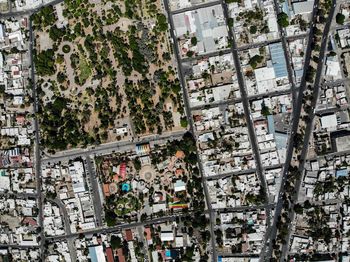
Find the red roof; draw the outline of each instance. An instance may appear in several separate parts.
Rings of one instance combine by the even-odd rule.
[[[25,217],[22,222],[22,224],[28,224],[32,226],[37,226],[37,223],[33,218],[29,217]]]
[[[117,254],[119,262],[125,262],[125,257],[124,257],[122,248],[118,248],[120,249],[117,249]]]
[[[185,171],[181,168],[177,168],[175,172],[177,176],[178,175],[182,175],[184,172]]]
[[[202,118],[202,116],[198,115],[194,115],[196,116],[193,116],[195,122],[197,122],[201,120]]]
[[[27,18],[24,18],[22,21],[22,25],[25,27],[27,27]]]
[[[151,240],[152,239],[151,232],[150,228],[145,228],[145,230],[144,230],[146,234],[146,240]]]
[[[103,191],[105,196],[109,196],[110,195],[109,184],[103,184]]]
[[[119,180],[119,175],[118,174],[114,174],[113,176],[113,180],[114,182],[118,182]]]
[[[17,124],[24,124],[25,120],[25,117],[21,115],[17,115],[19,116],[16,116],[16,120]]]
[[[131,230],[130,229],[126,229],[128,230],[125,230],[126,240],[128,241],[132,241],[133,239],[133,235]]]
[[[126,170],[126,163],[124,162],[122,163],[121,163],[119,171],[119,173],[123,180],[125,180]]]
[[[112,249],[110,247],[106,248],[106,250],[107,262],[114,262],[114,258]]]

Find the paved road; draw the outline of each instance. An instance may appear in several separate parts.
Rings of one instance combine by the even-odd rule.
[[[6,248],[21,249],[32,249],[39,248],[39,246],[27,245],[10,244],[9,244],[0,244],[0,248],[3,249],[1,248]]]
[[[87,156],[85,160],[84,159],[84,164],[87,170],[86,170],[89,176],[90,190],[91,188],[90,192],[93,198],[95,216],[96,226],[99,227],[103,225],[102,216],[103,213],[102,202],[100,198],[100,193],[99,186],[98,177],[96,173],[94,163],[90,156]]]
[[[231,47],[233,57],[236,70],[237,78],[241,95],[243,108],[245,113],[248,131],[249,138],[254,155],[255,160],[256,164],[256,172],[260,180],[261,186],[264,190],[264,195],[265,201],[267,204],[269,199],[268,195],[267,184],[265,178],[264,170],[261,163],[260,154],[254,126],[251,116],[249,106],[249,102],[247,94],[245,87],[244,77],[242,72],[241,67],[237,46],[236,40],[233,33],[232,28],[228,32],[229,39],[231,39],[232,46]],[[226,3],[223,0],[221,1],[226,22],[228,24],[229,15],[228,10]],[[266,209],[267,219],[266,224],[270,226],[270,209]]]
[[[243,170],[228,172],[227,172],[220,174],[212,176],[209,176],[205,177],[205,180],[214,180],[221,179],[227,177],[237,176],[242,175],[249,174],[257,172],[258,171],[254,168],[251,169]],[[283,164],[277,164],[273,165],[270,166],[266,167],[265,166],[265,170],[269,170],[283,167]]]
[[[327,158],[334,157],[343,155],[347,155],[350,154],[350,150],[344,150],[346,151],[342,151],[331,153],[327,153],[329,154],[310,158],[306,159],[309,161],[311,161],[317,160],[327,157]]]
[[[187,63],[198,60],[204,59],[209,57],[213,57],[226,54],[232,53],[232,49],[230,48],[226,48],[220,50],[207,53],[194,56],[195,57],[189,57],[181,59],[182,64],[183,63]],[[262,42],[254,43],[249,44],[238,47],[237,48],[238,51],[242,51],[247,50],[253,48],[257,48],[268,45],[269,44],[280,42],[282,40],[279,38],[278,38],[271,40]],[[293,41],[298,39],[302,39],[306,37],[307,37],[308,34],[299,34],[301,35],[289,36],[284,36],[285,40],[289,41]]]
[[[47,199],[47,201],[51,202],[57,205],[61,211],[63,218],[65,226],[65,231],[67,235],[71,234],[71,231],[69,217],[66,208],[62,202],[61,200],[56,198],[57,199]]]
[[[152,225],[167,222],[171,222],[176,220],[176,217],[186,216],[188,214],[181,214],[183,215],[179,215],[167,216],[150,220],[141,222],[127,223],[122,224],[114,226],[115,227],[103,227],[93,229],[78,233],[73,233],[69,235],[47,237],[48,240],[62,240],[72,238],[77,238],[81,234],[85,235],[102,234],[117,232],[118,232],[124,229],[134,228],[140,226]]]
[[[246,212],[261,209],[267,209],[272,208],[276,205],[273,203],[268,203],[264,204],[256,206],[243,206],[235,207],[219,208],[215,208],[214,210],[219,213],[234,212]]]
[[[25,10],[19,11],[12,11],[5,13],[0,13],[0,17],[4,19],[10,18],[13,17],[20,17],[28,15],[31,15],[39,11],[40,11],[40,9],[46,6],[59,4],[60,3],[64,1],[65,0],[54,0],[48,3],[42,4],[37,7]]]
[[[323,115],[331,113],[339,112],[341,111],[348,110],[350,107],[350,106],[348,103],[347,105],[340,107],[336,107],[336,106],[324,109],[316,110],[315,114],[318,115]]]
[[[215,180],[224,178],[229,177],[242,175],[254,173],[256,172],[256,169],[255,168],[251,169],[243,170],[227,172],[212,176],[207,176],[206,175],[205,180]]]
[[[303,34],[291,36],[285,36],[283,32],[283,35],[281,30],[280,37],[279,37],[275,39],[265,41],[256,43],[252,43],[250,44],[237,47],[237,50],[240,51],[248,50],[253,48],[257,48],[266,46],[270,44],[278,43],[282,41],[282,43],[288,41],[293,41],[298,39],[302,39],[306,37],[307,35],[308,34]],[[287,48],[286,50],[288,50]]]
[[[318,100],[320,87],[320,83],[323,71],[324,61],[325,56],[327,48],[328,36],[333,17],[334,17],[335,5],[336,1],[334,0],[332,2],[332,7],[330,11],[329,17],[325,26],[323,33],[320,51],[319,60],[317,67],[316,75],[313,87],[313,99],[311,105],[312,108],[315,108]],[[309,142],[313,129],[313,122],[315,114],[313,111],[309,114],[310,120],[307,124],[304,137],[304,146],[302,150],[300,159],[299,172],[303,173],[305,164],[305,160],[307,155]],[[296,194],[293,195],[293,199],[291,209],[289,216],[290,220],[294,222],[295,215],[294,208],[294,204],[297,200],[301,185],[303,179],[301,178],[297,180],[295,187]],[[292,227],[293,226],[289,225],[288,232],[286,240],[286,244],[282,245],[282,252],[281,261],[285,260],[288,254],[290,234]]]
[[[307,37],[307,34],[303,34],[295,36],[292,36],[286,37],[284,28],[278,24],[279,36],[281,41],[284,54],[284,57],[286,64],[288,76],[289,81],[291,85],[292,95],[293,105],[293,109],[296,107],[298,91],[294,80],[294,71],[292,67],[292,63],[290,58],[289,55],[289,49],[287,45],[287,41],[293,41],[299,39],[301,39]],[[270,227],[268,227],[268,228],[265,235],[265,244],[262,249],[260,259],[261,261],[264,260],[266,253],[266,249],[271,241],[273,240],[269,237],[271,236],[270,230],[275,230]],[[281,11],[280,7],[280,3],[278,0],[274,0],[274,9],[277,16]],[[282,188],[283,184],[281,184]]]
[[[186,114],[190,128],[190,132],[195,136],[193,119],[191,113],[190,102],[189,104],[188,94],[185,81],[185,77],[183,71],[180,54],[179,46],[175,34],[175,30],[173,18],[171,14],[170,8],[168,0],[163,0],[165,9],[167,13],[168,17],[168,21],[170,25],[170,34],[173,41],[174,52],[178,63],[178,72],[183,92],[183,96]],[[210,226],[211,240],[211,251],[214,262],[217,261],[216,246],[215,233],[214,235],[215,215],[212,209],[207,185],[205,181],[202,162],[199,156],[200,152],[198,151],[198,147],[196,147],[197,153],[197,159],[199,167],[200,174],[202,178],[202,183],[204,191],[205,198],[209,211]]]
[[[144,227],[142,226],[141,226],[137,227],[137,228],[140,239],[138,240],[143,243],[143,247],[142,247],[144,255],[144,262],[146,262],[150,261],[149,256],[148,242],[147,241],[144,235]]]
[[[214,1],[210,2],[207,2],[189,7],[184,8],[176,10],[171,11],[169,8],[169,10],[172,15],[190,11],[194,11],[201,8],[212,7],[210,6],[219,5],[220,3],[220,1]]]
[[[35,165],[35,170],[37,186],[36,191],[37,189],[38,213],[38,223],[41,229],[40,236],[41,242],[40,240],[41,260],[43,261],[45,260],[44,243],[45,241],[43,217],[43,208],[42,187],[41,164],[40,142],[39,131],[39,125],[37,116],[38,104],[38,99],[36,91],[35,72],[35,68],[33,56],[34,40],[33,30],[32,26],[32,22],[33,21],[29,20],[29,32],[30,42],[29,51],[31,66],[31,78],[33,86],[32,87],[32,93],[34,109],[34,120],[35,142],[34,151],[35,157],[34,161]]]
[[[259,256],[258,254],[254,253],[243,253],[245,254],[239,253],[231,253],[223,252],[219,252],[218,255],[222,257],[231,257],[244,258],[248,259],[249,262],[250,260],[250,258],[258,258]]]
[[[19,193],[12,192],[8,192],[6,193],[2,192],[1,194],[0,192],[0,197],[15,198],[25,199],[32,198],[36,199],[38,196],[38,194],[36,193],[23,193],[17,192]]]
[[[350,28],[350,24],[348,23],[344,25],[340,25],[336,24],[337,25],[331,28],[333,30],[337,30]]]
[[[229,38],[232,42],[231,48],[232,52],[240,91],[242,100],[242,104],[244,109],[244,113],[246,117],[249,138],[253,151],[256,164],[256,172],[259,178],[262,187],[264,191],[265,204],[267,205],[269,200],[268,187],[265,178],[264,169],[261,163],[260,154],[253,121],[250,112],[249,105],[249,101],[245,86],[244,77],[241,68],[237,44],[232,29],[228,31]],[[266,207],[266,223],[267,227],[266,232],[269,232],[270,223],[271,215],[271,209]],[[229,15],[228,8],[225,2],[222,0],[223,11],[225,18],[227,25],[228,23]]]
[[[164,141],[165,142],[169,140],[181,139],[186,131],[178,131],[170,134],[166,133],[161,135],[153,135],[134,140],[135,141],[117,141],[90,147],[85,149],[75,149],[58,152],[54,155],[45,155],[42,161],[44,163],[52,162],[65,161],[81,156],[110,154],[114,151],[121,151],[129,149],[130,150],[134,150],[136,144],[148,143],[153,142],[160,142]]]
[[[176,221],[176,218],[186,217],[189,215],[194,215],[199,211],[191,211],[193,212],[175,214],[158,218],[151,219],[141,222],[125,223],[121,224],[111,227],[101,227],[90,230],[82,231],[84,232],[73,233],[61,236],[50,236],[46,238],[49,240],[61,240],[67,238],[74,238],[79,237],[80,234],[87,235],[102,233],[110,233],[117,232],[123,229],[133,228],[137,227],[142,226],[152,225],[161,223],[168,222]],[[251,206],[246,206],[236,207],[224,209],[213,209],[214,212],[222,212],[249,211],[253,210],[262,209],[274,206],[274,204],[265,204],[267,205]],[[203,213],[208,214],[213,211],[209,210],[204,210]]]
[[[242,102],[242,98],[235,98],[231,99],[223,100],[208,104],[197,106],[195,106],[191,107],[191,110],[199,110],[217,107],[223,105],[232,105],[237,103]],[[289,94],[291,93],[291,89],[287,89],[283,90],[280,90],[259,94],[247,96],[247,100],[258,100],[264,98],[273,96],[277,96]]]
[[[303,76],[301,81],[298,99],[293,109],[293,120],[289,142],[287,149],[285,166],[283,168],[281,186],[277,203],[273,222],[272,229],[270,233],[270,239],[267,253],[265,259],[263,260],[268,261],[272,258],[273,249],[272,240],[276,239],[277,231],[277,223],[278,219],[281,214],[282,209],[284,202],[282,197],[285,193],[285,188],[284,186],[287,180],[288,176],[288,169],[292,159],[294,147],[293,141],[298,129],[299,121],[301,113],[303,103],[302,101],[303,97],[303,93],[305,89],[306,85],[306,77],[307,69],[310,63],[312,49],[311,48],[311,44],[313,40],[313,25],[316,21],[317,12],[319,0],[315,0],[314,7],[312,14],[312,20],[311,25],[306,52],[305,59]],[[305,146],[308,147],[307,143]]]
[[[211,57],[212,57],[223,55],[232,53],[230,48],[227,48],[223,49],[206,53],[204,54],[200,54],[193,57],[188,57],[180,59],[182,63],[185,63],[194,62],[198,60],[205,59]]]

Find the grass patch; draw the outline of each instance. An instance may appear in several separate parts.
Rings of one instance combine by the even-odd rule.
[[[115,214],[119,216],[121,216],[129,214],[130,212],[139,210],[141,207],[141,205],[139,201],[135,196],[131,195],[127,195],[127,196],[120,198],[117,200],[116,205]]]
[[[83,85],[86,81],[91,75],[92,73],[92,69],[86,59],[82,56],[80,56],[79,59],[79,69],[80,73],[79,78],[80,85]]]

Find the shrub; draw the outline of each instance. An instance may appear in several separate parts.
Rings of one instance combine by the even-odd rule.
[[[68,54],[71,50],[70,46],[66,44],[66,46],[65,44],[62,48],[62,51],[67,54],[67,52]]]
[[[343,14],[339,13],[336,15],[336,22],[339,24],[343,25],[345,20],[345,16]]]
[[[48,50],[43,51],[35,56],[34,60],[36,68],[37,74],[41,76],[50,75],[54,74],[55,72],[55,55],[53,50],[52,49],[48,49]]]
[[[198,42],[196,37],[195,36],[191,38],[191,43],[193,46],[197,45]]]
[[[250,32],[251,34],[255,34],[257,31],[257,27],[254,25],[250,27]]]
[[[282,12],[278,14],[277,19],[279,25],[283,27],[287,27],[289,24],[288,15],[286,13]]]

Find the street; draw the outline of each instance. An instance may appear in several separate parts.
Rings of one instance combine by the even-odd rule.
[[[312,108],[315,108],[318,100],[320,87],[321,87],[320,82],[324,63],[323,61],[326,53],[328,36],[330,28],[335,11],[335,7],[333,3],[323,33],[320,52],[319,61],[317,68],[316,75],[313,87],[313,99],[311,105]],[[315,113],[316,112],[312,111],[309,115],[310,119],[307,123],[304,138],[304,145],[302,150],[300,159],[301,159],[299,167],[299,171],[303,174],[304,170],[305,161],[308,150],[310,138],[313,130],[313,126]],[[287,238],[286,243],[282,247],[282,252],[281,261],[287,258],[289,248],[289,244],[290,234],[292,227],[289,225]],[[293,195],[293,199],[292,203],[296,203],[300,189],[302,181],[301,177],[297,182],[295,188],[296,192],[297,193]],[[294,208],[293,210],[294,205],[292,204],[290,215],[290,220],[294,222],[295,215]],[[332,1],[335,3],[335,0]]]
[[[231,49],[232,51],[240,91],[242,100],[242,104],[244,109],[244,113],[246,117],[246,121],[247,125],[249,138],[253,152],[256,165],[256,172],[259,178],[264,194],[263,198],[266,206],[268,205],[269,197],[266,180],[265,179],[265,172],[262,166],[261,162],[259,149],[258,144],[256,137],[254,125],[251,116],[249,106],[249,100],[247,94],[243,75],[240,62],[236,40],[233,33],[232,28],[228,32],[229,37],[232,41]],[[228,8],[225,2],[223,1],[221,2],[225,18],[227,25],[229,20]],[[270,208],[266,208],[266,218],[267,232],[269,231],[270,221],[271,216],[270,213],[271,212]]]
[[[170,25],[170,34],[173,41],[173,45],[177,62],[178,62],[178,72],[183,92],[183,96],[186,114],[187,116],[188,122],[190,126],[190,131],[195,138],[194,126],[187,90],[186,86],[185,77],[182,70],[182,66],[179,48],[176,35],[175,37],[175,30],[174,23],[171,10],[170,11],[169,0],[163,0],[166,12],[168,16],[168,21]],[[199,154],[198,147],[196,147],[197,153],[197,159],[202,180],[202,185],[203,185],[206,202],[209,212],[210,225],[211,241],[211,249],[213,260],[214,262],[217,261],[216,247],[215,232],[214,234],[215,216],[214,212],[212,209],[208,188],[203,175],[204,174],[203,170],[203,166]]]

